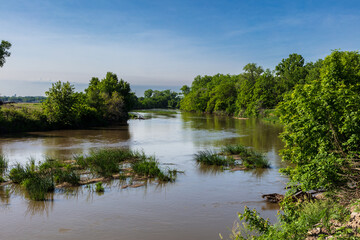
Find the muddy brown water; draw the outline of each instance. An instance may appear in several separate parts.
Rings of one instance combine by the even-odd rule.
[[[115,180],[105,185],[105,194],[98,194],[84,187],[54,192],[46,202],[35,202],[27,199],[19,187],[0,187],[0,240],[57,239],[85,240],[100,239],[150,239],[219,239],[220,232],[226,239],[237,217],[237,212],[242,212],[245,206],[257,209],[264,217],[276,222],[277,205],[266,203],[261,199],[261,195],[267,193],[283,193],[286,179],[277,172],[283,164],[278,154],[283,145],[278,137],[282,127],[255,120],[244,120],[221,117],[183,113],[172,115],[160,115],[152,114],[153,118],[146,120],[130,120],[127,126],[122,126],[88,130],[75,130],[40,132],[0,137],[0,152],[6,155],[12,165],[16,162],[25,163],[31,157],[41,161],[45,155],[65,159],[71,159],[73,155],[87,153],[92,149],[108,147],[126,147],[143,151],[149,155],[155,155],[164,168],[174,168],[186,172],[179,175],[175,183],[164,184],[150,183],[143,187],[122,189],[122,181]],[[272,169],[231,172],[209,167],[198,166],[194,161],[194,155],[197,151],[207,149],[216,149],[227,144],[242,143],[266,154],[271,164]]]

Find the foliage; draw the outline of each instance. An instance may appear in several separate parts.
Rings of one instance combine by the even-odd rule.
[[[78,100],[77,96],[74,91],[74,86],[68,82],[64,83],[59,81],[53,84],[49,91],[45,92],[47,99],[43,103],[43,107],[44,113],[47,117],[48,121],[52,124],[63,127],[70,126],[74,125],[77,119],[78,110],[76,107]]]
[[[315,78],[319,75],[319,70],[322,64],[321,59],[315,63],[310,62],[305,64],[305,61],[300,54],[290,54],[288,58],[284,59],[276,66],[275,71],[266,70],[254,63],[250,63],[243,67],[244,72],[237,75],[229,75],[217,74],[213,76],[199,76],[195,77],[190,88],[185,85],[181,88],[184,96],[180,103],[180,109],[187,111],[214,113],[224,115],[257,116],[262,113],[263,109],[274,109],[283,98],[283,95],[292,90],[297,84],[301,85]]]
[[[42,112],[35,108],[34,109],[27,107],[21,107],[9,105],[4,105],[4,107],[0,108],[0,133],[16,132],[36,130],[44,130],[49,129],[49,125],[46,120],[46,116]]]
[[[142,97],[138,98],[136,103],[134,107],[136,109],[142,109],[161,108],[179,108],[180,100],[179,94],[173,91],[169,90],[160,91],[156,90],[149,89],[144,92],[144,97]]]
[[[81,93],[75,92],[74,86],[68,82],[64,83],[59,81],[53,84],[51,88],[45,93],[48,98],[43,98],[42,109],[36,107],[36,104],[5,104],[0,110],[0,133],[5,132],[16,132],[40,130],[60,129],[65,128],[84,128],[94,126],[100,126],[113,123],[124,123],[128,118],[128,112],[134,103],[134,93],[130,92],[130,85],[126,82],[122,80],[118,80],[116,75],[112,73],[107,73],[106,78],[100,81],[96,77],[91,80],[89,86],[85,91],[87,93]],[[42,99],[37,97],[20,97],[19,100],[25,100]],[[11,101],[12,98],[5,98]]]
[[[242,228],[238,225],[233,231],[231,238],[239,240],[242,239],[261,239],[265,240],[276,239],[282,240],[291,239],[300,240],[305,239],[308,234],[308,231],[314,228],[323,228],[324,230],[323,236],[330,235],[337,236],[337,239],[356,239],[351,237],[352,233],[349,229],[337,228],[332,227],[335,220],[341,222],[347,220],[350,216],[350,212],[345,208],[339,204],[333,201],[325,200],[327,201],[321,201],[297,203],[290,203],[292,202],[283,203],[283,213],[279,215],[279,222],[271,225],[268,220],[263,219],[255,210],[249,210],[246,206],[243,214],[239,213],[239,220],[244,220],[245,222]]]
[[[8,50],[10,49],[12,45],[8,41],[2,40],[0,46],[0,67],[4,67],[2,66],[4,65],[6,61],[5,57],[9,57],[11,54]]]
[[[102,118],[109,122],[120,122],[128,119],[127,112],[133,107],[134,103],[134,94],[129,91],[131,91],[129,83],[128,83],[121,79],[119,80],[116,74],[108,72],[105,78],[101,80],[97,78],[93,78],[90,80],[89,87],[85,91],[85,100],[88,106],[96,110],[97,117]]]
[[[331,189],[347,181],[355,181],[359,178],[357,171],[353,170],[353,166],[359,158],[360,150],[360,94],[360,54],[356,52],[347,52],[333,51],[322,63],[319,78],[307,84],[297,86],[291,94],[286,95],[284,102],[279,105],[280,119],[284,126],[282,137],[287,146],[282,152],[284,160],[295,163],[295,167],[282,170],[290,177],[291,183],[300,184],[303,190],[323,188]]]
[[[43,101],[47,98],[46,97],[40,96],[26,96],[22,97],[10,96],[1,96],[0,99],[1,100],[4,102],[8,102],[23,103],[38,103]]]

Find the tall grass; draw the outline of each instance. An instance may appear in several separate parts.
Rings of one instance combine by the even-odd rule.
[[[235,161],[234,158],[230,157],[223,156],[213,151],[209,150],[205,150],[203,151],[199,151],[195,156],[195,160],[199,163],[208,165],[225,166],[231,166],[235,165]]]

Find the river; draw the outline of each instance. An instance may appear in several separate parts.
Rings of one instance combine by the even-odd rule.
[[[120,180],[115,180],[105,185],[105,194],[98,194],[85,187],[80,187],[67,191],[55,191],[51,201],[36,202],[26,199],[18,187],[0,187],[0,239],[9,240],[22,240],[35,239],[39,240],[60,239],[78,240],[107,239],[145,240],[166,239],[219,239],[220,232],[226,239],[237,217],[237,212],[242,212],[245,205],[258,210],[263,217],[276,221],[277,205],[267,203],[261,199],[261,195],[267,193],[283,193],[285,184],[287,180],[277,172],[283,165],[278,153],[284,146],[279,138],[281,127],[254,119],[244,120],[206,115],[177,112],[177,114],[158,115],[153,113],[152,118],[145,120],[129,120],[127,126],[100,128],[88,130],[67,130],[19,134],[0,137],[0,152],[6,155],[11,165],[17,162],[24,163],[31,157],[39,161],[48,156],[71,160],[74,155],[87,153],[92,149],[108,147],[126,147],[136,150],[142,150],[148,155],[155,155],[163,168],[175,168],[185,173],[178,175],[175,183],[159,184],[152,182],[143,187],[122,189]],[[253,148],[265,154],[271,163],[271,169],[229,172],[210,167],[200,167],[194,160],[194,155],[198,150],[217,149],[227,144],[239,143]]]

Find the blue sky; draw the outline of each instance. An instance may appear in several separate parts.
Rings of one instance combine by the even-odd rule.
[[[63,1],[33,1],[0,0],[0,40],[8,40],[13,44],[12,55],[0,71],[0,95],[42,95],[45,90],[50,87],[50,83],[58,80],[69,81],[77,86],[84,86],[94,76],[102,78],[108,71],[112,71],[135,87],[139,85],[154,86],[169,86],[175,89],[184,84],[190,84],[196,75],[223,73],[238,74],[247,63],[254,62],[266,68],[273,69],[282,59],[295,52],[303,55],[307,61],[315,61],[328,55],[332,49],[351,50],[359,50],[360,34],[360,1],[295,1],[256,0],[236,1],[187,1],[140,0],[118,1],[73,0]]]

